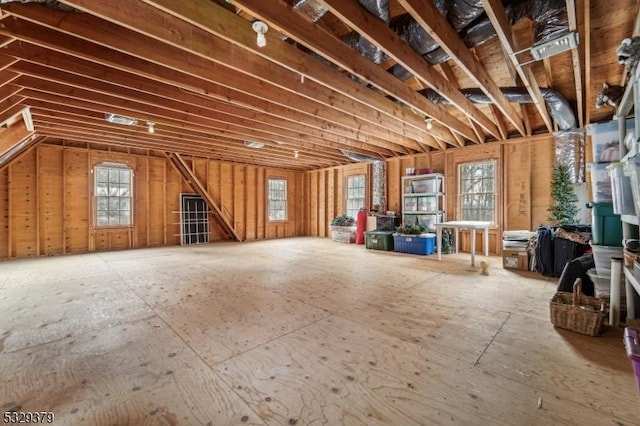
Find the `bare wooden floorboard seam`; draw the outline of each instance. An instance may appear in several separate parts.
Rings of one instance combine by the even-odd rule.
[[[476,366],[482,357],[493,342],[511,316],[512,313],[508,311],[500,311],[502,312],[506,312],[507,316],[498,329],[494,334],[488,343],[473,364],[474,368]]]
[[[232,360],[237,357],[241,356],[246,353],[254,350],[259,347],[267,345],[277,340],[303,329],[314,325],[321,321],[331,317],[335,317],[338,315],[330,314],[291,330],[259,344],[233,355],[225,359],[215,362],[210,365],[204,360],[203,360],[220,378],[224,380],[224,378],[217,373],[213,368],[213,367],[226,362]]]
[[[58,343],[65,340],[69,339],[68,334],[57,339],[48,340],[40,343],[28,346],[21,347],[17,349],[6,351],[0,350],[0,357],[11,354],[16,353],[23,351],[32,351],[41,347],[49,345]],[[158,315],[154,314],[141,318],[137,318],[132,321],[128,321],[116,322],[109,325],[115,327],[130,324],[134,324],[140,321],[148,320]],[[85,331],[74,336],[77,338],[87,334],[94,333],[100,329],[88,329]],[[8,334],[0,338],[3,339],[8,338],[10,334]]]

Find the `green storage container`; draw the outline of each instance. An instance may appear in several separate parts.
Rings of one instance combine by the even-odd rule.
[[[394,247],[393,242],[393,231],[370,231],[365,233],[365,245],[367,249],[370,249],[386,251],[393,251]]]
[[[621,247],[623,238],[622,227],[622,223],[619,215],[613,213],[613,203],[594,203],[588,204],[592,209],[592,244],[599,245]]]

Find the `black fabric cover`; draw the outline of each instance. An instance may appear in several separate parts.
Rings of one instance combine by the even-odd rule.
[[[544,276],[554,276],[554,231],[553,227],[542,225],[537,229],[536,242],[536,247],[535,251],[536,261],[535,269]]]
[[[565,239],[556,237],[554,240],[554,257],[553,276],[559,277],[564,270],[567,264],[578,257],[584,252],[586,248],[584,245]]]
[[[567,263],[561,274],[558,285],[557,291],[569,292],[573,292],[573,285],[578,277],[582,280],[582,293],[588,296],[594,296],[595,292],[594,288],[594,284],[587,273],[588,270],[595,267],[593,255],[589,253],[574,259]]]

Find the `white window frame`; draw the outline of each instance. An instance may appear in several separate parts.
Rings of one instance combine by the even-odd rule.
[[[345,212],[347,215],[353,217],[357,222],[357,215],[360,209],[365,207],[366,201],[366,174],[354,174],[346,176],[346,181]]]
[[[489,221],[496,224],[497,212],[498,184],[498,161],[493,159],[479,161],[462,163],[458,164],[458,220],[467,221]],[[476,167],[479,175],[472,179],[465,179],[463,171],[467,167]],[[488,165],[493,165],[493,177],[485,177],[482,168]],[[492,199],[492,204],[491,208],[483,208],[482,205],[487,199]],[[487,182],[493,180],[491,188],[487,188]],[[491,212],[490,216],[486,213]]]
[[[94,182],[93,186],[94,192],[94,224],[96,228],[128,228],[133,226],[133,216],[134,190],[133,186],[134,176],[134,170],[126,164],[116,163],[101,163],[94,166],[93,171]],[[118,212],[117,220],[115,220],[114,212]]]
[[[267,182],[267,200],[268,220],[271,222],[282,222],[287,220],[288,216],[288,191],[287,193],[288,183],[286,178],[270,177]]]

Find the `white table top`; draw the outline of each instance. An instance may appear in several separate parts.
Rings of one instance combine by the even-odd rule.
[[[474,228],[478,229],[489,228],[493,223],[489,221],[447,221],[449,222],[435,223],[434,226],[444,228],[448,227],[465,228]]]

